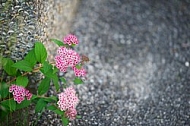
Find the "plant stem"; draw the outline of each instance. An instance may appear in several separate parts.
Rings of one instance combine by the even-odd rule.
[[[32,73],[35,73],[40,71],[40,68],[44,67],[41,65],[43,64],[39,64],[39,66],[33,69],[32,72]],[[9,84],[17,79],[16,78],[15,76],[14,78],[7,82],[5,83]],[[31,73],[31,72],[26,72],[21,75],[21,76],[25,76]],[[2,83],[3,77],[3,73],[1,78],[0,79]],[[55,63],[53,62],[49,64],[55,65]]]

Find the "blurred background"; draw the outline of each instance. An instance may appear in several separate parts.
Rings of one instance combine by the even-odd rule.
[[[81,98],[81,102],[78,106],[79,113],[83,118],[75,121],[72,125],[107,126],[124,126],[129,125],[134,126],[138,126],[142,125],[147,126],[155,125],[166,126],[186,126],[190,125],[190,76],[189,64],[190,60],[190,1],[186,0],[142,0],[138,1],[128,0],[87,0],[89,1],[82,0],[77,11],[71,31],[79,37],[81,43],[78,47],[78,50],[90,57],[90,62],[87,66],[88,70],[88,78],[85,87],[82,85],[79,89],[79,93]]]

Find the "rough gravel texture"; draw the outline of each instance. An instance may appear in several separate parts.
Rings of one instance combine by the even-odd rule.
[[[77,35],[81,43],[76,49],[90,58],[90,62],[87,66],[88,70],[88,80],[86,80],[85,85],[77,86],[79,96],[81,101],[77,108],[82,118],[74,121],[70,125],[79,126],[165,126],[190,126],[190,70],[189,66],[190,58],[190,0],[153,0],[142,0],[138,1],[130,0],[82,0],[72,28],[72,32]]]

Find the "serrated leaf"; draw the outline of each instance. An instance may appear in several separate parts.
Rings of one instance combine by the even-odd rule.
[[[61,46],[65,46],[65,45],[62,41],[55,39],[51,39],[51,41],[52,41],[60,47]]]
[[[62,118],[62,122],[63,126],[67,126],[69,122],[68,118],[67,118],[63,116],[60,118]]]
[[[47,56],[47,52],[45,47],[44,46],[41,42],[36,42],[35,45],[35,49],[34,47],[35,52],[36,60],[41,63],[42,63],[46,60]]]
[[[3,106],[8,110],[12,112],[15,111],[16,107],[16,102],[12,99],[7,99],[9,100],[5,100],[1,102],[2,107]]]
[[[11,66],[15,63],[10,59],[8,58],[3,58],[2,60],[3,68],[6,72],[7,73],[10,75],[14,75],[12,76],[16,75],[17,71],[17,69]]]
[[[37,62],[34,49],[30,50],[24,59],[24,60],[29,62],[31,65],[31,66],[35,67],[34,66],[36,63]]]
[[[42,95],[48,91],[50,86],[50,78],[45,77],[41,82],[38,88],[38,94],[41,95]]]
[[[43,109],[47,104],[48,103],[43,100],[43,99],[39,99],[39,100],[36,105],[35,109],[35,113],[41,112]]]
[[[9,92],[8,85],[4,82],[2,82],[0,88],[0,99],[5,98],[8,96]]]
[[[28,107],[31,103],[31,100],[25,100],[23,101],[19,104],[16,105],[16,110]]]
[[[83,84],[83,82],[81,78],[76,77],[73,82],[74,82],[74,84],[78,85],[79,84]]]
[[[16,81],[16,85],[23,86],[21,87],[26,87],[27,86],[29,81],[27,77],[25,76],[20,76],[18,77],[17,77]]]
[[[20,61],[19,61],[13,64],[12,67],[14,67],[21,70],[29,72],[33,70],[33,66],[27,61],[26,60],[22,60]]]

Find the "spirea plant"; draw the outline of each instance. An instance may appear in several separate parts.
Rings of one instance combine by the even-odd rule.
[[[3,74],[1,75],[0,86],[0,118],[1,120],[10,113],[27,107],[32,104],[35,105],[35,113],[42,113],[42,111],[46,109],[54,112],[60,116],[62,120],[63,126],[68,126],[69,120],[73,120],[78,117],[76,107],[79,103],[79,99],[75,90],[73,86],[83,83],[82,77],[85,77],[87,73],[83,67],[85,62],[89,61],[88,57],[81,55],[74,50],[73,51],[73,47],[79,43],[77,37],[74,35],[68,34],[62,41],[55,39],[50,40],[59,46],[57,53],[55,57],[54,63],[50,63],[47,59],[47,52],[45,46],[40,42],[36,42],[33,49],[29,51],[27,55],[22,60],[15,62],[9,58],[5,58],[1,57],[2,68],[11,79],[2,79],[5,78]],[[44,78],[37,84],[36,83],[37,89],[37,94],[31,94],[29,87],[29,76],[36,72],[40,72]],[[73,81],[75,85],[67,84],[67,80],[64,76],[60,77],[58,75],[58,71],[65,72],[69,72],[69,70],[73,70],[74,76],[75,76]],[[53,96],[47,96],[47,93],[50,88],[51,84],[53,84],[55,88],[57,95]],[[63,87],[63,89],[60,88]]]

